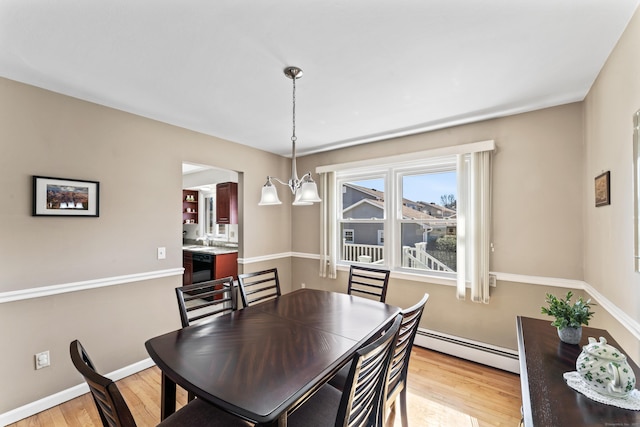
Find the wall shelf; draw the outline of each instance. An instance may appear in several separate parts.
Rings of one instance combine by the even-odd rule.
[[[199,192],[192,190],[183,190],[182,198],[183,202],[183,214],[182,212],[183,220],[183,224],[198,224],[198,214],[197,209],[199,201]]]

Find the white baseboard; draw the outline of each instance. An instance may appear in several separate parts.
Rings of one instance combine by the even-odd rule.
[[[499,347],[488,344],[457,337],[430,330],[420,328],[417,333],[414,343],[419,346],[482,364],[518,374],[519,370],[518,352],[514,350]]]
[[[26,418],[80,396],[90,391],[85,382],[54,394],[20,407],[4,413],[0,414],[0,426],[5,426]],[[141,371],[155,365],[152,359],[148,358],[105,375],[114,381],[116,381]]]

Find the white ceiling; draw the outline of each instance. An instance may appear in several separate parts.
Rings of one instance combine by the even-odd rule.
[[[292,82],[282,72],[291,64],[303,68],[305,77],[297,81],[297,153],[303,154],[582,100],[637,7],[638,0],[286,0],[257,1],[239,0],[3,0],[0,4],[0,76],[283,155],[290,155]]]

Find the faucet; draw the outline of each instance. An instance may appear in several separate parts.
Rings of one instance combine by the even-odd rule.
[[[209,246],[210,244],[211,239],[210,238],[208,235],[204,235],[206,236],[196,238],[196,241],[202,241],[204,246]]]

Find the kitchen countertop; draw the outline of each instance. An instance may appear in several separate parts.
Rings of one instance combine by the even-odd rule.
[[[202,253],[217,255],[233,253],[237,253],[238,249],[233,247],[215,246],[193,245],[183,245],[183,251]]]

